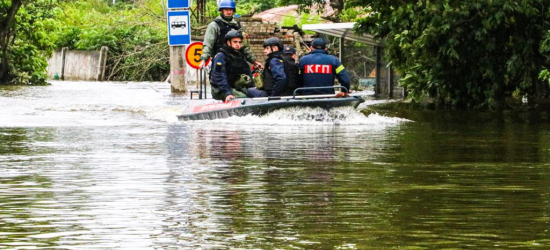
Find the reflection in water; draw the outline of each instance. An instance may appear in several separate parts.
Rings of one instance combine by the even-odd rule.
[[[550,191],[549,158],[550,129],[545,123],[517,121],[513,114],[492,116],[473,112],[416,110],[406,111],[399,115],[415,122],[408,122],[378,114],[366,117],[354,111],[339,110],[348,120],[301,121],[295,119],[301,110],[287,111],[260,118],[252,117],[214,121],[182,123],[159,117],[175,115],[178,105],[185,101],[169,95],[169,87],[155,86],[161,92],[151,91],[147,84],[81,83],[55,83],[50,87],[0,91],[0,107],[5,112],[0,115],[0,183],[0,248],[101,249],[353,249],[547,249],[550,245],[548,232]],[[19,104],[28,103],[24,108],[10,107],[7,102]],[[31,115],[46,110],[52,117]],[[108,97],[96,98],[103,91]],[[140,99],[125,96],[128,92]]]

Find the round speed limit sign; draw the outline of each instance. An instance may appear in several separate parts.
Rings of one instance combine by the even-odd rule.
[[[186,52],[185,55],[186,60],[189,66],[193,67],[191,68],[199,69],[199,65],[201,61],[200,58],[203,53],[203,43],[201,42],[196,42],[187,46]],[[205,67],[209,64],[210,60],[209,58],[205,63]]]

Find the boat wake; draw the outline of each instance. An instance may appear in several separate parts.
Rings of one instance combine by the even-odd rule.
[[[352,107],[341,107],[328,110],[320,108],[300,107],[291,107],[293,108],[280,109],[262,116],[258,116],[250,115],[242,117],[231,117],[223,119],[196,121],[192,123],[213,123],[236,124],[244,124],[267,125],[275,124],[280,125],[317,125],[321,126],[328,125],[350,125],[399,124],[411,121],[406,119],[382,116],[374,113],[367,116]]]

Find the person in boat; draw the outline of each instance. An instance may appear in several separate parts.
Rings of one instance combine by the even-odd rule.
[[[334,86],[335,77],[337,78],[341,86],[345,87],[349,92],[350,88],[350,78],[348,73],[338,58],[328,54],[325,40],[321,38],[317,38],[312,41],[310,48],[311,52],[307,55],[301,58],[299,64],[300,71],[303,82],[303,87],[330,87]],[[300,92],[300,94],[312,95],[317,94],[333,94],[335,93],[334,89],[330,89],[305,90]],[[345,95],[346,97],[347,93],[339,93],[339,96]]]
[[[225,43],[224,38],[227,33],[232,30],[235,30],[243,32],[240,25],[233,16],[236,11],[236,4],[234,0],[219,0],[218,11],[220,12],[220,16],[216,17],[207,27],[204,37],[203,44],[203,52],[199,66],[200,69],[203,69],[206,61],[210,58],[214,57],[218,51],[222,48]],[[247,61],[258,67],[263,67],[261,63],[257,61],[257,60],[249,46],[246,38],[246,33],[243,36],[244,41],[241,49],[244,54]]]
[[[233,30],[228,32],[225,36],[225,44],[214,57],[212,69],[210,73],[211,91],[212,97],[217,100],[222,100],[227,102],[235,98],[257,97],[266,96],[262,92],[254,88],[251,80],[251,72],[249,66],[246,61],[245,56],[241,50],[243,36],[240,31]]]
[[[284,55],[288,58],[292,60],[296,63],[297,63],[298,59],[296,49],[294,47],[290,46],[285,46],[284,49]]]
[[[264,49],[264,53],[267,57],[262,76],[263,88],[266,92],[268,96],[285,96],[292,95],[294,90],[298,87],[298,77],[299,69],[293,59],[290,59],[284,55],[282,42],[276,37],[272,37],[265,40],[263,44]]]

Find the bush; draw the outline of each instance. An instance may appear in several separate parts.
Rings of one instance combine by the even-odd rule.
[[[441,103],[457,106],[501,108],[504,103],[504,99],[516,93],[543,96],[548,95],[548,86],[542,84],[538,77],[546,78],[548,74],[540,71],[549,67],[548,48],[548,27],[550,27],[550,7],[542,0],[531,0],[519,2],[501,0],[497,1],[455,1],[421,2],[417,3],[355,0],[356,4],[371,7],[371,14],[360,21],[361,25],[360,30],[385,39],[387,58],[398,71],[403,73],[400,83],[408,89],[410,96],[417,100],[426,96],[432,97]]]
[[[30,3],[23,4],[17,13],[12,27],[5,27],[8,41],[6,53],[7,57],[7,61],[1,61],[0,64],[7,67],[8,71],[0,77],[1,84],[26,84],[41,85],[46,84],[46,71],[47,63],[45,58],[51,55],[54,47],[50,34],[55,30],[57,23],[53,17],[54,13],[59,10],[55,8],[55,1],[43,0],[37,0]],[[0,7],[5,8],[10,1],[0,0]],[[0,20],[6,18],[6,16],[0,16]],[[0,58],[3,54],[0,51]]]
[[[56,34],[55,44],[58,49],[65,48],[83,50],[98,50],[103,46],[109,47],[108,69],[106,73],[108,80],[134,81],[153,80],[162,80],[169,74],[168,57],[167,30],[162,7],[158,1],[149,0],[134,4],[119,2],[113,7],[104,1],[94,0],[82,0],[74,2],[68,2],[61,5],[63,12],[57,16],[62,25]]]

